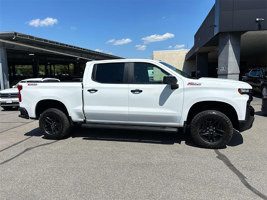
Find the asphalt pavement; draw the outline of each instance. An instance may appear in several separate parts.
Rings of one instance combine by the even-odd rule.
[[[47,199],[136,199],[212,199],[267,199],[267,150],[266,146],[267,138],[267,116],[263,116],[260,111],[261,103],[260,98],[254,98],[252,104],[256,111],[254,126],[249,130],[242,133],[235,132],[232,141],[225,149],[213,150],[200,148],[194,145],[190,138],[183,134],[121,130],[95,129],[84,127],[73,129],[70,137],[66,139],[57,141],[43,138],[38,127],[38,121],[22,119],[18,117],[18,111],[0,111],[0,199],[16,200]]]

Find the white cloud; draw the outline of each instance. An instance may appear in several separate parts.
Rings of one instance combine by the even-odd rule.
[[[179,45],[175,45],[174,48],[176,49],[180,49],[185,47],[185,45],[183,44]]]
[[[113,53],[111,52],[100,49],[96,49],[93,51],[96,51],[102,53],[113,55]]]
[[[26,23],[30,25],[30,26],[37,27],[43,27],[52,26],[58,23],[58,20],[53,18],[48,17],[42,20],[40,19],[34,19],[29,22]]]
[[[186,46],[183,44],[179,44],[174,46],[170,46],[167,48],[172,49],[182,49]]]
[[[116,42],[115,41],[115,39],[112,39],[106,42],[107,44],[112,43]]]
[[[127,44],[131,42],[132,42],[132,40],[128,38],[119,40],[112,39],[110,40],[105,43],[110,43],[116,46],[118,45],[122,45]]]
[[[102,52],[104,51],[100,49],[95,49],[95,51],[103,53]]]
[[[115,45],[122,45],[127,44],[131,42],[132,42],[132,40],[128,38],[126,39],[117,40],[112,44]]]
[[[146,45],[136,45],[137,50],[143,51],[146,50]]]
[[[155,42],[164,41],[168,39],[176,37],[175,36],[175,35],[171,33],[166,33],[162,35],[156,35],[156,34],[142,38],[142,39],[146,45],[147,44],[153,42]]]

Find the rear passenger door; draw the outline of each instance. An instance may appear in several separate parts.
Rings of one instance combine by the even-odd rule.
[[[87,122],[97,122],[106,123],[104,122],[113,123],[124,123],[128,121],[128,87],[125,63],[105,63],[94,65],[92,72],[92,76],[89,80],[84,87],[84,111],[86,118]]]

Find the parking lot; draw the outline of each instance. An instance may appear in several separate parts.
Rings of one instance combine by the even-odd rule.
[[[254,98],[252,104],[256,112],[254,125],[251,130],[241,133],[235,132],[232,140],[227,148],[218,150],[204,149],[196,147],[189,137],[182,134],[120,130],[94,129],[84,127],[73,129],[70,137],[66,139],[57,141],[44,139],[41,135],[37,121],[22,119],[18,117],[18,111],[0,111],[0,199],[106,199],[215,199],[267,199],[267,150],[266,146],[267,138],[267,116],[263,116],[260,111],[261,105],[261,98]]]

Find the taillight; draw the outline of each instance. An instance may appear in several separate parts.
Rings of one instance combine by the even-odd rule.
[[[22,90],[23,86],[22,85],[18,85],[19,94],[18,98],[19,96],[19,101],[20,103],[22,99],[21,98],[21,92],[20,91]]]

